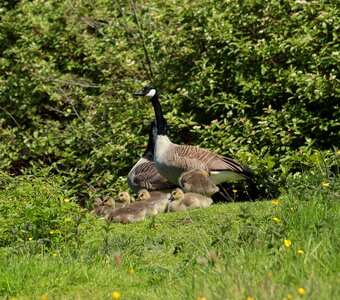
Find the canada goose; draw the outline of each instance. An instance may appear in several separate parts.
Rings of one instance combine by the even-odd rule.
[[[131,205],[126,207],[120,208],[116,210],[109,215],[107,219],[110,221],[122,223],[126,224],[129,223],[133,223],[138,222],[144,220],[147,215],[147,211],[146,207],[138,206],[131,206]]]
[[[178,181],[182,173],[195,169],[199,169],[204,170],[210,173],[209,179],[215,184],[218,184],[225,181],[243,180],[251,177],[251,172],[246,168],[230,158],[216,154],[205,149],[189,145],[179,145],[172,143],[167,135],[166,128],[166,120],[164,119],[161,107],[155,87],[146,87],[133,95],[144,96],[150,98],[154,109],[157,126],[157,134],[154,148],[154,162],[157,169],[162,176],[171,182],[178,184]]]
[[[149,191],[145,189],[141,189],[138,194],[138,196],[136,200],[142,201],[142,203],[147,203],[154,207],[156,209],[157,213],[161,213],[166,211],[169,203],[169,200],[170,194],[157,191]]]
[[[129,186],[134,193],[136,193],[141,189],[146,189],[152,191],[166,189],[172,189],[176,187],[175,185],[164,178],[160,175],[155,166],[153,161],[154,151],[154,141],[157,135],[157,129],[155,120],[154,119],[150,126],[149,134],[149,138],[146,150],[142,156],[129,172],[127,178]]]
[[[179,179],[179,184],[182,189],[186,192],[192,192],[201,194],[210,197],[214,194],[219,191],[219,188],[213,183],[208,178],[209,174],[207,171],[199,169],[195,169],[182,173]]]
[[[109,198],[104,199],[100,205],[89,213],[95,216],[102,216],[106,217],[112,213],[115,209],[115,202],[113,198],[111,197],[107,197]]]
[[[118,195],[118,199],[123,203],[116,203],[116,209],[120,208],[125,207],[131,204],[131,198],[128,192],[126,192],[122,191],[124,192],[119,192]]]
[[[147,203],[137,202],[131,202],[130,195],[126,192],[120,192],[118,196],[123,203],[121,207],[117,209],[109,215],[107,219],[111,221],[123,223],[132,223],[137,222],[142,220],[148,216],[157,214],[156,208],[152,206]]]
[[[170,197],[170,202],[168,206],[168,212],[184,211],[187,210],[187,206],[183,203],[183,198],[177,195],[177,191],[173,190]]]
[[[169,211],[174,210],[184,210],[183,205],[188,209],[201,208],[205,208],[209,206],[213,203],[213,200],[210,198],[197,193],[185,193],[179,188],[177,188],[172,191],[171,195],[170,200],[174,200],[170,203],[169,210]],[[180,201],[173,204],[171,204],[175,201]]]

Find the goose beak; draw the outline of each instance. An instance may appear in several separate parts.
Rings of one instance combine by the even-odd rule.
[[[144,96],[145,95],[144,90],[140,90],[140,91],[133,93],[131,93],[135,96]]]

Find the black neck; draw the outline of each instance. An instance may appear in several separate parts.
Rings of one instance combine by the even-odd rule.
[[[143,155],[144,158],[151,160],[153,160],[154,152],[154,146],[155,140],[154,142],[153,126],[155,126],[156,125],[151,125],[149,133],[149,137],[147,146],[145,151]]]
[[[155,94],[151,99],[152,104],[154,108],[155,115],[157,124],[157,135],[166,135],[166,120],[164,119],[160,103],[157,94]]]

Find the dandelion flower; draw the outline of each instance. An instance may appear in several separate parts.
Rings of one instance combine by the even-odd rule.
[[[69,218],[65,218],[65,222],[70,222],[72,220]]]
[[[279,205],[279,200],[273,200],[272,203],[274,205]]]
[[[204,296],[199,296],[198,295],[197,300],[206,300],[208,299]]]
[[[54,230],[50,230],[50,234],[52,235],[56,232]]]
[[[326,182],[323,182],[321,183],[323,187],[327,187],[330,186],[330,183]]]
[[[67,203],[71,202],[70,201],[70,199],[68,198],[64,198],[64,202]]]
[[[53,257],[57,257],[58,255],[58,253],[53,253],[52,255]]]
[[[255,298],[249,296],[245,299],[248,300],[255,300]]]
[[[291,240],[287,239],[285,239],[284,242],[285,247],[290,247],[292,243]]]
[[[274,216],[273,220],[278,223],[281,221],[279,218],[275,217]]]
[[[289,295],[288,293],[287,298],[289,300],[293,299],[293,297],[290,293]]]
[[[298,288],[297,291],[299,295],[304,295],[305,293],[305,289],[303,288]]]
[[[31,237],[29,237],[28,240],[31,241],[34,239]]]
[[[232,190],[233,193],[237,193],[237,190],[236,189],[232,189]]]
[[[121,298],[121,294],[119,292],[115,291],[112,293],[112,298],[115,299],[120,299]]]
[[[302,249],[298,249],[300,250],[297,250],[297,253],[301,255],[305,253],[304,252]]]
[[[47,300],[48,299],[46,294],[43,294],[41,298],[41,300]]]
[[[135,274],[135,270],[134,269],[130,269],[129,268],[128,273],[132,275]]]

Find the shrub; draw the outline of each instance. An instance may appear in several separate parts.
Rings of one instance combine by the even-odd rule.
[[[172,124],[171,133],[174,141],[202,146],[226,155],[230,155],[250,166],[255,174],[255,184],[261,195],[276,194],[287,173],[300,171],[300,161],[294,158],[304,151],[329,151],[338,145],[339,119],[339,52],[338,34],[340,26],[338,5],[332,1],[278,1],[260,2],[255,0],[221,2],[202,0],[193,2],[155,1],[151,4],[98,0],[95,7],[91,1],[65,1],[48,0],[43,2],[22,0],[11,4],[6,0],[1,8],[0,33],[0,122],[3,129],[0,133],[0,168],[16,174],[31,166],[53,166],[51,173],[64,176],[70,191],[85,200],[92,196],[115,192],[127,186],[124,178],[145,147],[147,127],[153,115],[151,105],[132,99],[131,93],[145,83],[158,85],[165,114]]]

